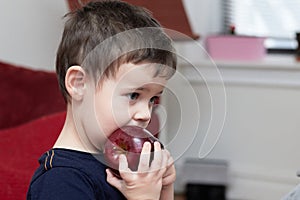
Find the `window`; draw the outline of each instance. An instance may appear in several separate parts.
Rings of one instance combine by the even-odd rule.
[[[294,50],[297,48],[298,44],[296,40],[296,32],[300,32],[300,0],[224,0],[225,12],[225,29],[227,32],[230,25],[235,25],[235,33],[239,35],[258,36],[267,37],[265,45],[268,50]]]

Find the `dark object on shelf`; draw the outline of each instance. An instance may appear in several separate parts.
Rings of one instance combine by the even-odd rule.
[[[225,195],[226,187],[223,185],[215,185],[191,184],[187,184],[186,187],[186,200],[197,200],[201,199],[210,200],[224,200],[226,199]]]
[[[226,200],[226,190],[228,183],[228,164],[225,160],[209,159],[203,159],[199,160],[199,159],[192,158],[186,160],[183,167],[182,178],[182,184],[185,185],[185,191],[187,199],[185,200],[196,200],[200,199],[211,200]]]
[[[235,35],[235,26],[234,25],[230,25],[229,28],[229,34],[231,35]]]
[[[298,45],[296,49],[296,60],[299,61],[300,61],[300,32],[298,32],[296,33],[296,37],[297,45]]]

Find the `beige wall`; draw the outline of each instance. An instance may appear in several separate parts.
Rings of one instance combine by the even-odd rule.
[[[0,0],[0,59],[14,63],[24,65],[32,68],[36,68],[48,70],[54,70],[55,56],[60,39],[64,21],[61,19],[68,10],[66,0],[22,0],[10,1]],[[220,24],[220,15],[218,11],[220,7],[220,0],[185,0],[183,1],[193,29],[195,33],[200,34],[202,37],[211,32],[218,32]],[[184,48],[189,44],[180,43],[179,46]],[[187,54],[193,52],[187,47]],[[213,16],[210,16],[211,11],[215,11]]]

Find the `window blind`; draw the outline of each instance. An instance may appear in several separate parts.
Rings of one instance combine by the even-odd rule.
[[[295,39],[296,35],[296,32],[300,32],[300,0],[224,0],[225,14],[224,28],[227,32],[230,25],[235,25],[235,33],[239,35],[258,36],[267,37],[266,44],[267,48],[290,49],[294,49],[297,47],[297,43]]]

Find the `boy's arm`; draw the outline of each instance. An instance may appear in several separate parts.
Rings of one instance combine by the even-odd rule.
[[[161,191],[161,193],[160,200],[174,200],[174,188],[173,184],[170,185],[166,187],[163,187]]]
[[[74,169],[66,167],[54,167],[42,175],[30,185],[29,190],[27,193],[27,200],[32,200],[30,199],[39,200],[50,200],[57,199],[55,200],[76,199],[82,199],[89,200],[94,199],[94,193],[92,184],[87,178],[84,173],[79,173],[77,169]]]
[[[173,159],[170,155],[170,154],[167,150],[168,156],[168,163],[167,170],[163,176],[162,187],[161,193],[160,200],[173,200],[174,198],[174,184],[176,177],[176,172]]]

